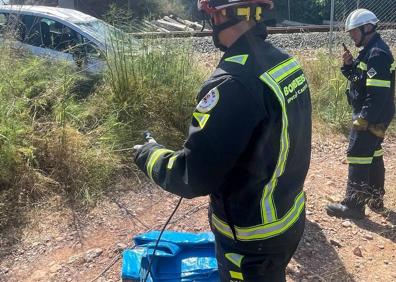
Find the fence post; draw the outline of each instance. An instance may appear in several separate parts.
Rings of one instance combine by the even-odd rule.
[[[329,42],[329,53],[331,57],[332,55],[333,43],[333,39],[334,21],[334,16],[335,4],[335,0],[331,0],[331,4],[330,21],[330,25]]]

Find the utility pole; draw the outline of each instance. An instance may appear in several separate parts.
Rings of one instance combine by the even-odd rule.
[[[334,16],[335,4],[335,0],[331,0],[331,6],[330,21],[330,25],[329,42],[329,51],[331,57],[332,55],[333,39],[334,21]]]
[[[357,10],[360,6],[360,0],[357,0]]]
[[[288,0],[288,16],[289,22],[291,19],[291,15],[290,4],[290,0]]]

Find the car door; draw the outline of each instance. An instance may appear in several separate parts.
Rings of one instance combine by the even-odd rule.
[[[31,38],[24,41],[31,46],[32,51],[36,54],[52,58],[56,60],[68,61],[74,64],[78,67],[89,72],[98,73],[104,69],[104,61],[101,53],[95,44],[87,39],[81,34],[73,28],[53,19],[44,18],[40,18],[37,24],[30,25],[31,21],[24,20],[27,26],[32,26],[29,33]],[[34,30],[38,30],[40,35],[38,41],[34,35]]]
[[[83,67],[89,72],[94,74],[103,72],[106,66],[106,63],[103,52],[97,47],[95,43],[92,42],[83,36],[82,38],[84,46],[85,58]]]
[[[21,20],[22,20],[24,31],[24,36],[22,40],[22,47],[28,50],[33,54],[39,56],[44,57],[55,60],[66,61],[74,63],[74,58],[72,53],[62,49],[56,48],[58,47],[57,36],[62,32],[60,28],[58,29],[56,25],[56,21],[50,19],[34,16],[28,15],[24,15]]]

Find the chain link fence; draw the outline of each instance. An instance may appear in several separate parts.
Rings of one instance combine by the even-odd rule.
[[[380,21],[378,28],[379,32],[383,35],[384,40],[393,47],[396,47],[396,0],[333,0],[331,7],[331,14],[333,14],[333,20],[330,21],[331,26],[329,48],[331,54],[333,49],[341,48],[340,45],[343,42],[351,44],[351,42],[347,34],[343,31],[345,20],[352,11],[359,8],[364,8],[370,10],[377,16]]]
[[[383,24],[396,23],[396,1],[394,0],[345,0],[343,1],[338,1],[335,5],[335,17],[336,21],[344,22],[349,14],[351,12],[356,9],[360,8],[364,8],[369,10],[373,12],[380,20]]]

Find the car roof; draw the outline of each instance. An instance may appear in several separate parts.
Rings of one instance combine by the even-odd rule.
[[[76,10],[63,8],[43,6],[29,5],[0,5],[0,13],[12,13],[35,16],[39,17],[43,17],[55,20],[60,22],[70,27],[85,36],[92,41],[96,43],[99,47],[104,48],[105,44],[100,40],[94,36],[87,30],[83,30],[77,25],[81,23],[86,23],[95,21],[99,21],[99,19]]]
[[[74,23],[88,22],[98,20],[95,17],[88,15],[76,10],[71,9],[54,7],[29,5],[0,5],[0,12],[17,13],[27,14],[31,15],[44,16],[42,17],[49,16],[61,20],[69,22]]]

